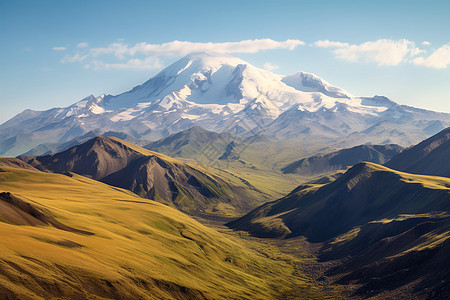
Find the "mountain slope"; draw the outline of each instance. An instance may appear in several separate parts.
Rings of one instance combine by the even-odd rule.
[[[384,97],[355,97],[342,89],[331,85],[324,80],[312,74],[302,72],[287,76],[279,75],[257,68],[242,60],[228,55],[205,53],[193,53],[177,61],[141,85],[119,95],[89,96],[65,108],[55,108],[41,112],[27,110],[0,125],[0,155],[16,155],[24,153],[41,144],[62,144],[78,138],[92,131],[102,134],[109,131],[122,133],[138,141],[154,141],[195,126],[200,126],[216,132],[232,132],[247,136],[261,132],[284,141],[296,139],[297,144],[326,142],[335,144],[341,148],[367,143],[395,143],[403,145],[410,145],[450,125],[449,114],[433,112],[400,105]]]
[[[232,215],[247,211],[265,199],[265,195],[247,187],[230,184],[201,168],[190,165],[164,155],[134,145],[116,138],[97,137],[63,152],[52,155],[34,157],[30,156],[19,157],[40,170],[61,173],[73,172],[115,186],[127,189],[141,196],[174,206],[185,212],[198,215],[206,214],[225,215]]]
[[[215,147],[219,152],[224,152],[228,143],[233,139],[229,134],[222,134],[206,130],[198,126],[195,126],[191,128],[177,133],[157,141],[151,143],[144,146],[144,148],[155,151],[160,152],[173,157],[191,158],[201,154],[201,152],[208,150],[209,147]]]
[[[450,127],[445,129],[433,136],[425,140],[413,147],[407,149],[392,158],[386,165],[389,167],[394,169],[411,173],[431,175],[450,177],[450,160],[448,159],[450,156]]]
[[[375,221],[353,229],[349,232],[337,238],[324,248],[321,254],[321,260],[340,259],[343,263],[327,272],[327,276],[337,276],[339,284],[356,284],[360,286],[354,294],[365,297],[377,295],[378,297],[393,298],[403,297],[413,298],[412,294],[419,299],[429,298],[436,299],[447,299],[450,295],[450,288],[447,282],[450,272],[448,266],[450,262],[450,215],[446,213],[419,214],[401,215],[397,218]]]
[[[15,168],[26,169],[31,170],[38,171],[37,169],[23,161],[17,158],[5,157],[0,157],[0,167],[10,167]]]
[[[252,299],[272,298],[289,289],[292,283],[307,284],[292,276],[293,268],[284,262],[275,262],[254,251],[247,248],[239,241],[208,228],[180,212],[165,205],[139,197],[131,192],[113,187],[75,174],[69,176],[0,166],[0,233],[2,240],[0,247],[0,292],[2,298],[21,299],[61,298],[80,299],[108,298],[113,299],[137,298],[144,299]],[[13,217],[20,213],[26,224]]]
[[[362,225],[375,220],[395,217],[401,214],[410,214],[427,213],[433,211],[450,211],[450,179],[439,177],[433,177],[397,172],[382,166],[371,163],[360,163],[351,168],[333,182],[325,185],[312,187],[299,187],[284,198],[265,204],[239,219],[230,223],[231,228],[247,230],[259,236],[294,236],[303,235],[313,242],[322,242],[347,232],[355,226]]]
[[[307,157],[289,164],[280,170],[284,173],[295,173],[308,176],[340,170],[346,169],[348,167],[364,161],[371,162],[379,164],[383,164],[391,159],[391,158],[402,151],[403,147],[396,145],[360,145],[352,148],[339,150],[331,153]]]
[[[336,283],[356,286],[354,297],[393,299],[401,298],[416,299],[447,299],[450,295],[450,289],[448,283],[450,256],[450,178],[417,175],[395,171],[382,166],[370,163],[359,163],[331,183],[323,185],[306,185],[300,186],[285,197],[263,205],[243,217],[227,224],[232,228],[248,231],[254,235],[262,237],[286,237],[305,236],[312,242],[319,242],[323,245],[318,256],[322,262],[334,260],[332,266],[321,279]]]

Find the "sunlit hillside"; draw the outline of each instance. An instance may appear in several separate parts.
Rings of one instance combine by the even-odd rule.
[[[282,261],[273,261],[246,247],[236,239],[228,237],[202,225],[179,211],[159,203],[139,197],[131,192],[117,188],[74,174],[68,176],[7,167],[0,167],[1,212],[0,217],[0,294],[6,297],[23,299],[61,297],[88,299],[97,297],[114,298],[164,299],[177,298],[208,298],[249,299],[272,298],[287,291],[292,284],[302,284],[301,280],[293,276],[293,267]]]

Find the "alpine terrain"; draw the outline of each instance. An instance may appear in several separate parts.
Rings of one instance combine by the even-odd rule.
[[[132,142],[147,143],[196,126],[220,133],[231,133],[246,137],[264,134],[278,141],[286,141],[299,145],[307,144],[311,146],[334,145],[340,148],[358,145],[364,143],[411,145],[449,126],[450,115],[401,105],[381,96],[367,97],[357,97],[310,73],[302,72],[287,76],[275,74],[258,68],[240,59],[228,55],[204,53],[195,53],[187,56],[174,63],[144,83],[116,96],[109,95],[89,96],[65,108],[53,108],[46,111],[25,110],[0,126],[0,155],[15,156],[36,149],[31,154],[39,154],[39,149],[44,153],[60,144],[69,142],[93,131],[98,135],[108,132],[129,136]]]
[[[245,230],[256,236],[263,237],[291,239],[302,235],[310,241],[319,245],[319,259],[323,261],[334,261],[335,265],[326,271],[322,280],[329,276],[332,282],[343,284],[357,284],[354,296],[389,298],[398,299],[407,295],[412,298],[429,298],[444,299],[450,297],[450,291],[448,282],[450,254],[449,250],[450,224],[450,178],[419,175],[399,172],[373,163],[359,163],[329,184],[301,185],[285,197],[265,204],[241,218],[227,224],[237,230]]]
[[[175,207],[190,214],[201,215],[211,214],[225,216],[233,216],[247,212],[252,208],[268,199],[266,195],[250,185],[237,185],[230,183],[198,166],[188,164],[159,153],[151,151],[113,137],[96,137],[62,152],[51,155],[39,156],[20,156],[19,158],[30,165],[42,171],[66,174],[70,171],[111,185],[129,190],[142,197],[158,201]]]
[[[39,111],[25,110],[0,126],[0,298],[40,299],[55,298],[88,299],[450,299],[450,253],[450,115],[402,105],[382,96],[364,97],[356,96],[310,73],[301,72],[291,75],[279,75],[256,67],[238,58],[223,54],[193,53],[175,62],[142,84],[118,95],[89,96],[67,107]]]
[[[431,175],[450,177],[450,160],[448,159],[450,154],[450,127],[443,130],[437,134],[431,137],[393,157],[386,165],[391,168],[411,173]]]

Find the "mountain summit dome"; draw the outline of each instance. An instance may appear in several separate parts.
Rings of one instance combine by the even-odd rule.
[[[99,134],[113,132],[132,137],[133,141],[153,141],[196,126],[218,132],[233,131],[252,136],[254,127],[280,140],[314,143],[311,138],[327,141],[341,147],[349,147],[364,143],[394,143],[406,146],[417,142],[450,125],[450,115],[400,105],[384,97],[356,97],[343,89],[332,85],[312,73],[300,72],[289,76],[279,75],[256,67],[238,58],[226,54],[192,53],[178,60],[142,84],[118,95],[90,96],[66,108],[55,108],[40,112],[28,110],[0,125],[0,155],[16,155],[24,153],[41,144],[59,144],[71,141],[92,132]]]

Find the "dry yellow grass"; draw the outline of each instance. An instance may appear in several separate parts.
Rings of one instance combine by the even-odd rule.
[[[0,167],[0,192],[8,192],[44,211],[66,226],[94,233],[89,235],[60,230],[50,226],[21,226],[0,222],[0,293],[6,297],[31,298],[76,297],[93,299],[97,297],[114,298],[166,299],[175,298],[216,298],[239,299],[271,298],[288,290],[292,283],[299,284],[299,278],[293,276],[294,269],[286,262],[276,262],[244,246],[239,240],[222,234],[201,224],[176,210],[153,201],[141,198],[128,191],[112,187],[78,175],[67,176],[5,167]]]

